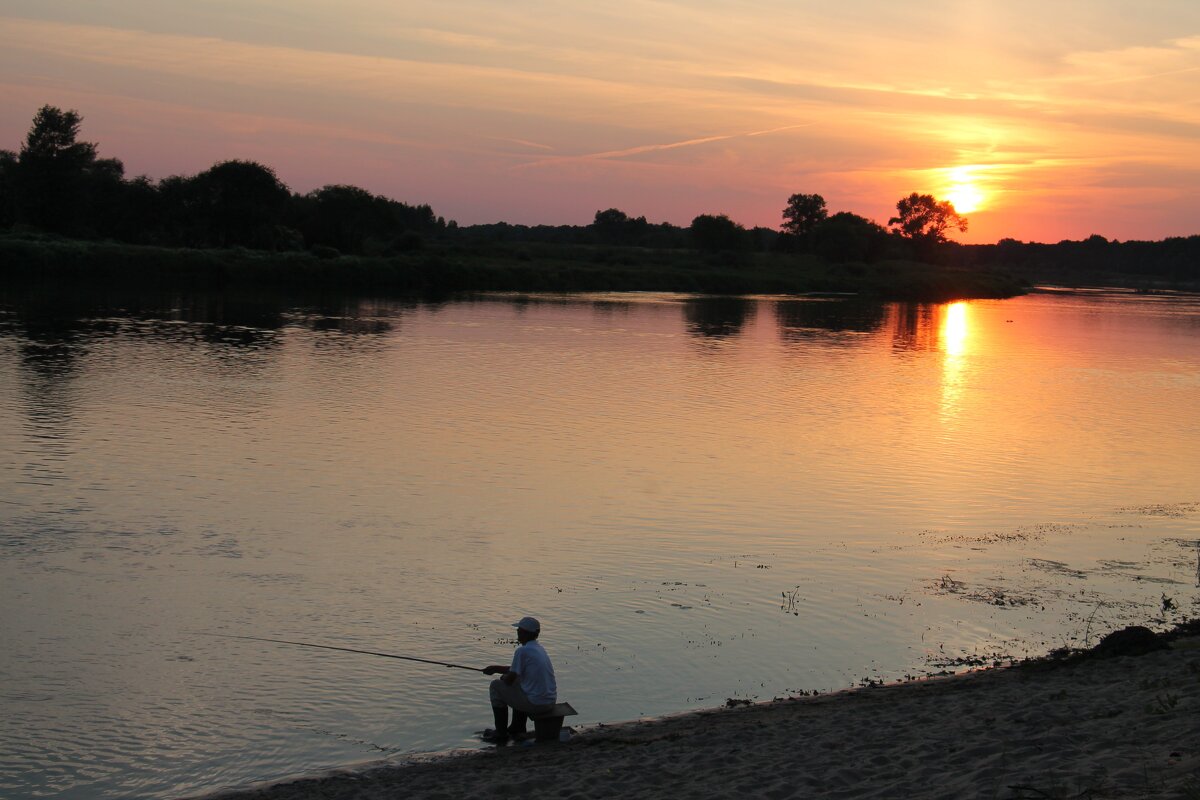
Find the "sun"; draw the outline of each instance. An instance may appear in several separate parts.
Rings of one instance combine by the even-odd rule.
[[[982,206],[984,199],[984,194],[976,185],[969,184],[958,184],[951,186],[946,196],[958,213],[963,214],[974,212]]]
[[[949,201],[958,213],[965,214],[973,212],[982,208],[986,200],[986,195],[979,185],[970,167],[956,167],[948,171],[949,185],[945,192],[945,199]]]

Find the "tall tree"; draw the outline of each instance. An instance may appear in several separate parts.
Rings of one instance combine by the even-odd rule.
[[[818,194],[798,194],[790,195],[787,205],[782,213],[784,221],[781,227],[784,232],[797,236],[805,236],[810,232],[821,222],[827,218],[828,214],[825,198]]]
[[[897,202],[898,216],[889,219],[889,226],[897,229],[901,234],[917,243],[928,244],[938,244],[947,241],[947,230],[952,227],[964,233],[968,226],[968,220],[956,212],[952,204],[948,201],[939,202],[930,194],[919,194],[915,192]]]
[[[74,232],[83,222],[82,217],[87,205],[85,192],[89,171],[97,161],[97,146],[93,143],[76,141],[83,119],[76,110],[65,111],[46,104],[36,113],[18,158],[19,205],[24,219],[35,226],[58,232]],[[111,174],[113,164],[108,164],[103,171]]]
[[[54,106],[44,105],[35,115],[19,157],[31,163],[52,163],[72,166],[80,170],[96,158],[96,147],[94,143],[78,142],[77,138],[82,122],[82,116],[75,110],[64,111]]]

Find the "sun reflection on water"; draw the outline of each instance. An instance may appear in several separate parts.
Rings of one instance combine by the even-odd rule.
[[[969,334],[968,315],[968,304],[964,302],[956,302],[947,306],[941,332],[941,337],[944,350],[948,356],[955,357],[961,356],[966,353]]]
[[[942,393],[941,412],[944,419],[958,416],[960,408],[965,379],[964,372],[966,366],[970,340],[970,329],[967,302],[957,302],[946,306],[940,332],[941,345],[945,355],[943,362]]]

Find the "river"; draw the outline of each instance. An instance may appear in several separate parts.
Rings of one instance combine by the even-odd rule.
[[[52,292],[0,296],[0,794],[8,798],[176,797],[342,765],[480,745],[476,734],[491,721],[484,675],[363,655],[215,637],[210,633],[290,639],[482,666],[510,659],[515,620],[536,615],[577,726],[889,680],[1086,645],[1125,623],[1168,625],[1200,610],[1200,297],[1047,290],[1011,300],[915,306],[813,298],[720,298],[677,295],[489,296],[447,302],[165,294],[78,297]]]

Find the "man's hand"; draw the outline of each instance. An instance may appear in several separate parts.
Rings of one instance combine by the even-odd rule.
[[[502,675],[510,670],[508,666],[496,665],[492,665],[483,669],[482,672],[487,675],[493,675],[498,674]]]

